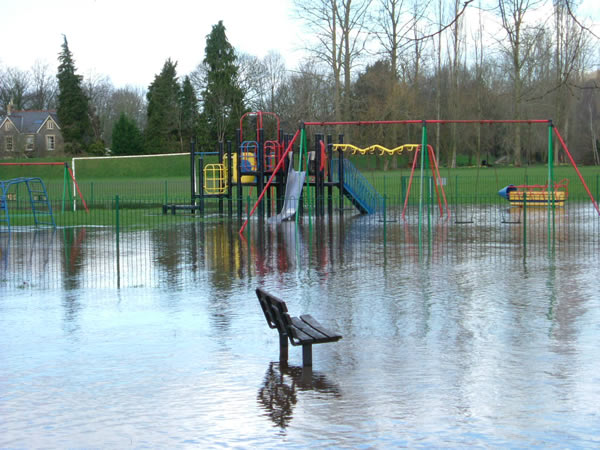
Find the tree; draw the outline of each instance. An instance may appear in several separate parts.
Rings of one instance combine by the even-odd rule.
[[[180,122],[180,102],[181,90],[177,80],[176,67],[177,63],[172,62],[170,58],[163,65],[161,73],[155,77],[154,81],[150,85],[147,94],[147,125],[145,135],[146,142],[145,147],[149,153],[173,153],[181,150]]]
[[[121,113],[125,113],[128,117],[134,121],[140,131],[145,129],[146,119],[146,93],[145,89],[128,86],[116,89],[112,92],[111,97],[108,103],[109,109],[107,116],[104,122],[104,135],[109,147],[112,146],[112,133],[114,125],[120,117]]]
[[[56,107],[57,88],[57,80],[55,76],[49,72],[49,65],[37,60],[31,68],[31,90],[29,102],[29,107],[32,109],[42,110],[53,109]]]
[[[115,124],[112,131],[112,153],[115,155],[131,155],[144,153],[143,142],[143,138],[141,133],[134,120],[128,117],[125,113],[122,112],[118,120]]]
[[[190,78],[186,76],[182,85],[180,104],[180,139],[181,151],[185,151],[188,144],[196,132],[198,121],[198,101]]]
[[[311,33],[318,41],[309,48],[314,57],[323,62],[331,69],[334,83],[334,107],[336,120],[340,120],[345,114],[350,114],[351,82],[351,74],[352,70],[365,52],[365,47],[369,33],[366,29],[367,12],[372,0],[317,0],[295,0],[296,7],[299,13],[306,21]]]
[[[506,34],[506,43],[503,47],[508,63],[512,85],[513,118],[517,120],[522,119],[524,87],[523,82],[523,73],[528,64],[532,63],[531,55],[532,44],[535,40],[531,38],[535,29],[530,27],[525,20],[526,13],[538,5],[540,1],[534,0],[498,0],[498,9],[502,27]],[[521,150],[521,124],[515,124],[513,156],[515,166],[520,166],[522,161]]]
[[[83,152],[90,143],[92,134],[88,100],[82,88],[82,77],[76,73],[76,69],[72,54],[69,49],[66,35],[62,45],[62,51],[59,56],[59,64],[57,77],[59,91],[57,112],[65,145],[65,150],[69,153],[77,154]]]
[[[206,84],[203,94],[203,120],[208,128],[205,132],[207,137],[220,142],[224,141],[226,135],[233,136],[239,120],[244,110],[244,98],[243,93],[238,83],[238,70],[235,51],[227,39],[223,22],[219,21],[212,29],[206,40],[205,56],[203,63],[206,67]]]
[[[10,103],[12,103],[13,108],[17,110],[22,110],[27,108],[27,96],[30,83],[30,77],[28,73],[15,68],[7,68],[6,70],[0,73],[0,103],[4,108]]]

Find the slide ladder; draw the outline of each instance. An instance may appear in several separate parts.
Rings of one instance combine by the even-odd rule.
[[[343,188],[344,194],[362,214],[373,214],[383,210],[383,198],[376,190],[373,186],[347,158],[342,159],[344,178]],[[339,171],[339,159],[336,158],[331,160],[331,172],[333,181],[338,183],[340,178]]]

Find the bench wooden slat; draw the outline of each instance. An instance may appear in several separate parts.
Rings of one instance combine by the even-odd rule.
[[[307,314],[305,315],[301,315],[300,318],[301,320],[312,328],[317,330],[328,339],[337,341],[343,337],[339,334],[333,332],[323,326],[315,319],[311,315]]]
[[[303,321],[299,318],[293,318],[292,321],[294,327],[298,329],[311,338],[315,343],[324,342],[328,340],[328,336],[320,332],[319,330],[312,327]]]

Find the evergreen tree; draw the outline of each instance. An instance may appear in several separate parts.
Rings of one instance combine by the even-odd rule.
[[[176,65],[169,58],[165,63],[161,72],[150,85],[147,94],[147,122],[145,139],[146,143],[146,150],[150,153],[167,153],[176,152],[181,149],[180,122],[180,106],[181,90],[177,80]]]
[[[66,35],[62,45],[62,51],[59,56],[59,64],[57,77],[59,91],[57,112],[65,145],[65,152],[76,154],[85,151],[90,143],[92,138],[91,122],[88,114],[89,110],[88,100],[81,86],[82,81],[82,77],[76,74],[76,69],[72,54],[69,49]]]
[[[186,151],[191,139],[195,135],[198,121],[198,101],[193,87],[190,78],[186,76],[182,85],[180,104],[180,123],[182,151]]]
[[[219,21],[217,25],[213,26],[211,33],[207,36],[204,63],[207,75],[206,86],[203,95],[203,121],[208,128],[207,132],[210,138],[219,142],[223,142],[226,136],[233,136],[236,128],[238,128],[239,120],[244,111],[244,95],[238,83],[238,69],[235,52],[227,39],[223,22]]]
[[[112,153],[115,155],[131,155],[144,153],[143,138],[141,133],[134,120],[128,117],[125,113],[121,113],[120,117],[113,127],[112,134],[112,142],[113,140]]]

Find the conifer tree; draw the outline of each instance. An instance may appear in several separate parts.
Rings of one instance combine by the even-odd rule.
[[[120,117],[113,127],[112,134],[112,153],[115,155],[131,155],[144,153],[143,142],[143,138],[141,133],[134,120],[128,117],[125,113],[121,113]]]
[[[181,90],[177,80],[176,67],[177,63],[167,59],[160,74],[155,77],[154,81],[150,84],[147,95],[147,122],[145,140],[146,150],[150,153],[170,153],[179,151],[181,147],[180,126],[180,106]]]
[[[59,64],[57,76],[59,89],[57,114],[60,122],[61,131],[64,139],[66,152],[76,154],[85,151],[90,143],[92,138],[91,122],[88,114],[89,110],[88,100],[82,88],[82,77],[76,73],[76,68],[72,54],[69,49],[66,36],[63,36],[64,40],[62,46],[62,51],[59,55]]]
[[[206,67],[207,76],[205,89],[203,93],[203,118],[202,122],[206,124],[210,138],[222,143],[228,135],[233,138],[235,130],[239,125],[239,120],[244,111],[244,98],[243,93],[238,83],[238,67],[236,63],[237,58],[233,48],[227,39],[223,22],[219,21],[212,29],[206,40],[205,57],[203,62]]]
[[[186,151],[191,139],[195,135],[198,121],[198,101],[190,79],[187,75],[182,84],[180,106],[180,123],[182,151]]]

